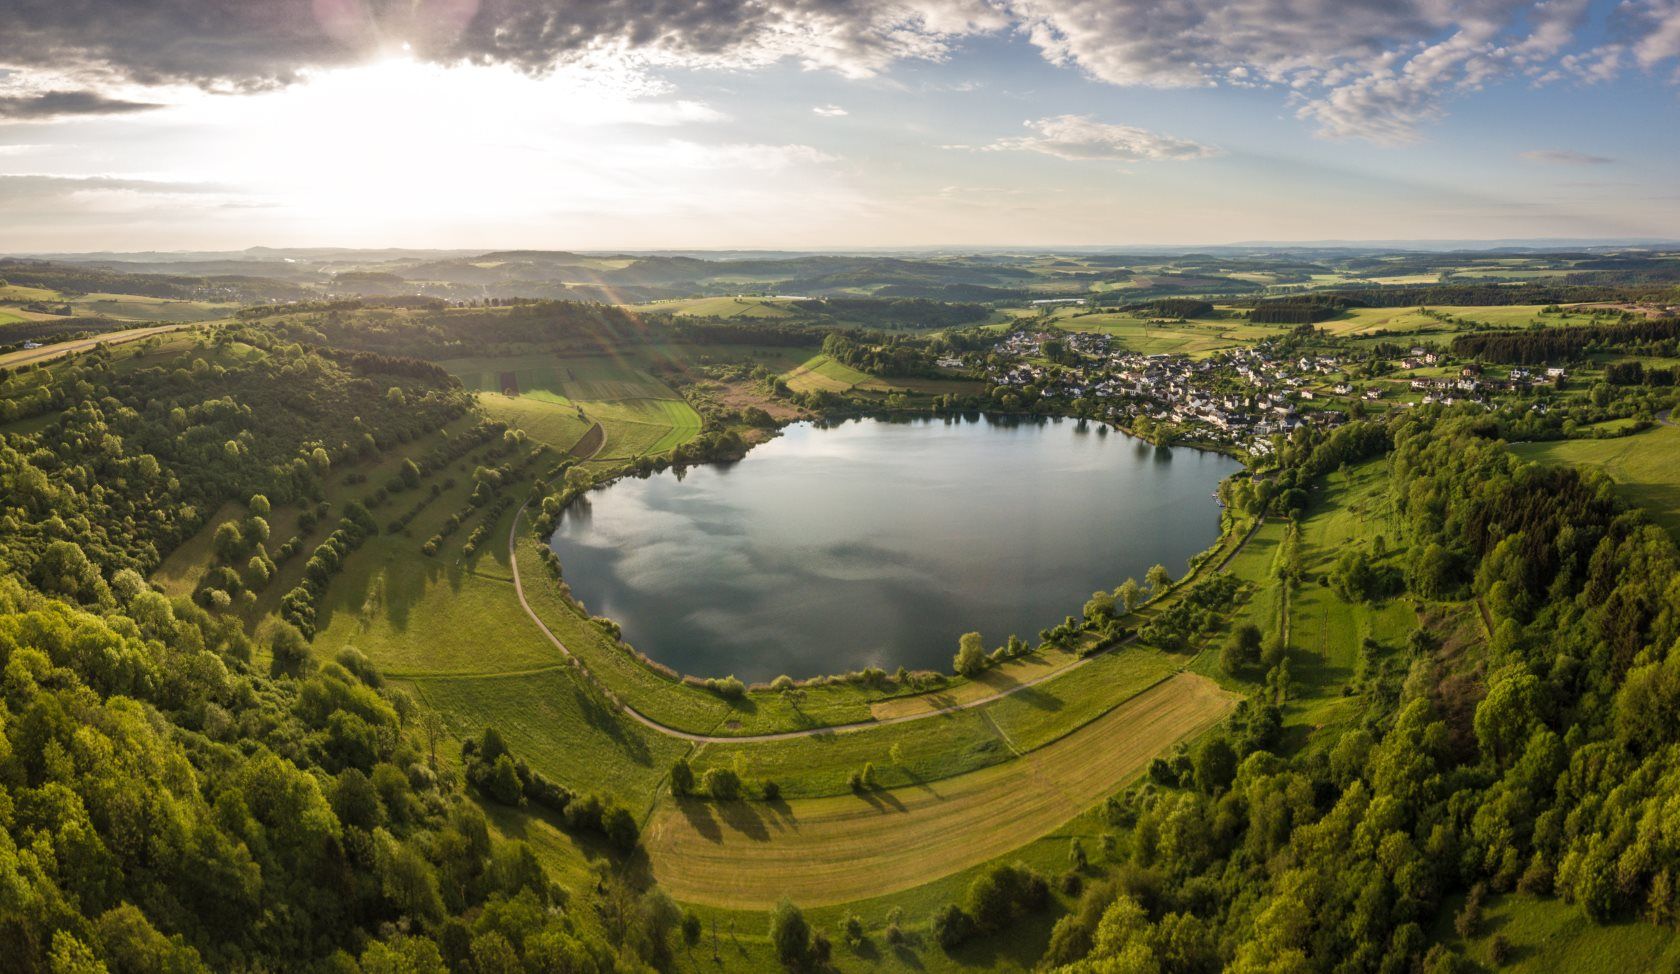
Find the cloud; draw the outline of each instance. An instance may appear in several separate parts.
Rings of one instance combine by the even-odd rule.
[[[868,76],[903,58],[940,58],[956,37],[1008,27],[1006,15],[986,0],[625,0],[220,0],[211,12],[202,0],[10,0],[0,11],[0,35],[8,39],[1,62],[20,67],[73,69],[148,85],[186,83],[211,88],[260,88],[291,83],[312,69],[341,67],[401,51],[429,61],[509,64],[534,72],[597,55],[632,52],[651,61],[689,66],[754,67],[786,59],[852,76]]]
[[[1119,85],[1156,87],[1267,86],[1290,92],[1298,116],[1316,124],[1321,135],[1389,143],[1415,140],[1420,127],[1440,117],[1452,98],[1508,76],[1543,78],[1563,57],[1583,54],[1572,49],[1588,11],[1588,0],[1457,0],[1179,0],[1013,0],[1027,36],[1052,61],[1073,66],[1096,79]],[[1677,56],[1662,39],[1671,11],[1680,11],[1680,0],[1628,0],[1642,11],[1622,18],[1650,57]],[[1600,72],[1609,65],[1602,51],[1589,65]]]
[[[986,151],[1034,151],[1067,160],[1080,161],[1092,160],[1128,162],[1200,159],[1219,154],[1219,150],[1207,145],[1131,126],[1099,122],[1086,115],[1062,115],[1025,122],[1031,135],[1002,139],[984,147]]]
[[[436,64],[506,65],[533,74],[563,66],[611,61],[656,67],[751,69],[785,61],[854,78],[874,76],[907,59],[941,60],[967,39],[1018,33],[1049,60],[1119,86],[1272,88],[1287,94],[1296,113],[1327,137],[1405,142],[1444,113],[1453,99],[1505,78],[1602,80],[1634,67],[1657,71],[1680,58],[1680,0],[1618,0],[1606,14],[1595,14],[1588,0],[805,0],[217,0],[9,0],[0,7],[1,66],[73,78],[91,90],[185,84],[213,90],[250,90],[286,85],[315,73],[397,54]]]
[[[846,109],[837,105],[831,104],[816,106],[812,109],[815,114],[822,117],[840,117],[847,116],[849,113]]]
[[[0,121],[39,121],[71,116],[125,114],[161,108],[160,104],[112,98],[90,90],[58,90],[28,94],[0,95]]]
[[[1554,149],[1539,149],[1518,153],[1521,158],[1531,161],[1557,165],[1576,166],[1593,166],[1613,164],[1616,160],[1612,158],[1570,150]]]

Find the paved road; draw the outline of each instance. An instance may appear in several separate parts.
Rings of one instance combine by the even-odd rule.
[[[574,655],[531,608],[523,589],[516,551],[519,525],[529,501],[517,510],[510,527],[508,546],[513,585],[522,608],[531,620],[566,658],[574,662],[585,676],[610,700],[632,719],[661,734],[696,743],[770,742],[829,734],[845,733],[952,714],[962,710],[986,705],[1072,671],[1111,651],[1135,641],[1135,634],[1117,641],[1099,652],[1078,659],[1068,665],[982,698],[906,715],[790,731],[748,735],[715,735],[690,732],[671,727],[637,710],[619,698],[590,672],[582,660]],[[1223,569],[1247,544],[1263,523],[1261,518],[1239,544],[1212,568],[1216,572]]]
[[[119,345],[186,327],[190,327],[201,322],[179,322],[105,333],[91,337],[0,355],[0,367],[12,367],[48,361],[67,355],[89,350],[100,345]]]

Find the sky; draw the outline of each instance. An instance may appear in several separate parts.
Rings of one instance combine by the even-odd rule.
[[[203,250],[271,246],[617,249],[1198,245],[1258,241],[1680,238],[1680,0],[592,0],[6,0],[0,25],[0,251]]]

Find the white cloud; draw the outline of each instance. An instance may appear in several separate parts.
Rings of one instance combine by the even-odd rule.
[[[832,104],[814,106],[812,112],[821,117],[840,117],[847,116],[849,113],[846,109],[840,106]]]
[[[1061,115],[1026,122],[1030,135],[1001,139],[983,148],[989,151],[1032,151],[1067,160],[1082,161],[1094,160],[1127,162],[1200,159],[1219,154],[1219,150],[1211,146],[1131,126],[1100,122],[1086,115]]]

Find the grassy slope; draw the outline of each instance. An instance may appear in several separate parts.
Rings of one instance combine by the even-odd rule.
[[[1140,772],[1151,756],[1206,727],[1225,713],[1233,701],[1204,679],[1184,673],[1137,696],[1086,728],[1026,756],[986,770],[942,781],[917,783],[889,791],[775,803],[672,801],[663,803],[649,829],[648,844],[656,875],[675,895],[690,900],[736,907],[768,907],[784,894],[806,903],[837,903],[921,885],[928,877],[979,863],[1010,852],[1026,837],[1045,833],[1070,820]]]
[[[1590,439],[1514,444],[1512,450],[1524,458],[1543,462],[1593,466],[1602,469],[1616,482],[1618,491],[1628,502],[1649,512],[1655,521],[1680,536],[1680,427],[1663,425],[1632,436],[1600,440]]]

